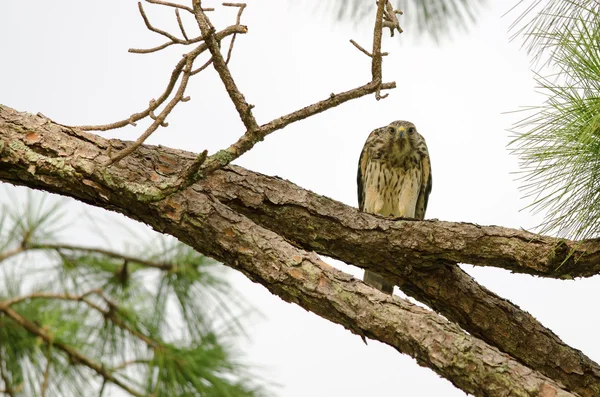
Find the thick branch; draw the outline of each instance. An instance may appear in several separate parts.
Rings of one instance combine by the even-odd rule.
[[[198,185],[198,189],[209,191],[224,203],[258,223],[286,237],[302,247],[361,267],[374,269],[390,278],[408,295],[430,306],[471,333],[517,358],[527,365],[561,381],[587,396],[600,395],[600,367],[579,351],[570,347],[528,313],[483,287],[452,262],[457,261],[469,263],[474,257],[480,264],[513,263],[519,266],[541,266],[555,261],[557,240],[511,229],[436,221],[391,220],[363,213],[335,201],[304,190],[287,181],[262,175],[237,167],[225,169]],[[589,258],[584,250],[575,255],[596,265],[593,255]],[[571,249],[580,249],[587,245],[560,241]],[[593,253],[600,251],[600,244],[596,243]],[[565,251],[563,259],[569,255]]]
[[[273,265],[272,251],[286,242],[206,197],[206,189],[213,189],[212,194],[218,193],[210,183],[221,175],[232,175],[240,180],[248,177],[240,169],[219,171],[199,188],[175,194],[167,200],[149,204],[165,182],[165,174],[176,175],[195,157],[187,152],[142,146],[139,151],[122,162],[120,168],[108,169],[101,166],[108,142],[100,137],[75,131],[52,123],[47,119],[20,113],[0,107],[0,179],[71,196],[94,205],[122,211],[132,218],[146,222],[158,230],[172,234],[204,253],[230,264],[286,299],[296,301],[304,307],[362,334],[390,343],[401,351],[411,353],[398,343],[399,331],[390,340],[374,329],[377,325],[368,321],[362,324],[360,316],[350,317],[342,311],[337,295],[310,288],[314,280],[296,280],[294,269],[311,274],[318,266],[310,261],[309,270],[303,267],[305,253],[289,246],[280,260],[293,266],[290,270],[281,264]],[[285,205],[285,195],[279,196],[277,190],[269,193],[270,206],[276,206],[277,200],[282,199],[284,214],[292,218],[303,213],[305,220],[314,217],[315,229],[324,234],[324,240],[316,239],[315,246],[329,239],[334,228],[340,228],[338,246],[347,245],[349,251],[362,251],[356,237],[376,243],[363,251],[380,260],[387,255],[385,247],[399,248],[390,236],[403,228],[415,234],[422,226],[434,234],[433,240],[448,253],[458,255],[465,247],[455,247],[447,234],[460,234],[462,225],[468,229],[475,226],[440,222],[391,221],[360,213],[344,205],[316,196],[315,200],[322,202],[325,213],[304,204]],[[561,353],[550,360],[545,356],[547,366],[564,368],[564,373],[557,371],[559,379],[583,395],[590,396],[597,394],[597,366],[579,352],[567,346],[531,318],[531,322],[519,323],[518,317],[526,314],[515,307],[508,319],[516,322],[522,349],[536,341],[528,339],[532,332],[547,333],[543,354],[554,351]],[[345,284],[325,268],[320,268],[326,280],[336,280],[335,285],[357,299],[365,292],[352,285],[359,282],[350,280]],[[495,320],[492,313],[477,311],[493,309],[484,305],[474,310],[472,322]],[[382,264],[376,270],[398,277],[397,263]],[[300,200],[309,198],[310,194],[286,182]],[[369,298],[375,312],[381,309],[378,295]],[[442,288],[438,285],[424,285],[423,294],[432,294],[431,290]],[[465,386],[451,374],[443,373],[466,390],[474,385]],[[416,256],[416,247],[406,247],[403,254]],[[358,254],[345,252],[346,260],[352,264]],[[425,240],[415,242],[425,247],[431,243],[427,234]],[[265,232],[261,244],[255,238]],[[267,206],[258,199],[255,206]],[[221,195],[232,195],[226,188]],[[350,234],[352,227],[356,227],[356,235]],[[520,330],[525,324],[533,328]],[[303,239],[290,238],[301,244]],[[510,240],[510,232],[502,241]],[[458,269],[446,265],[439,268]],[[320,231],[320,224],[328,227]],[[260,254],[267,262],[260,262]],[[374,266],[367,261],[365,267]]]
[[[461,263],[502,268],[514,272],[559,279],[563,278],[588,277],[600,274],[600,239],[573,241],[550,237],[510,228],[433,220],[419,221],[408,219],[391,219],[367,214],[333,200],[302,189],[286,180],[265,176],[236,166],[232,166],[199,185],[214,190],[214,194],[220,199],[261,223],[276,228],[278,232],[285,233],[294,240],[310,244],[312,249],[332,257],[344,257],[344,261],[366,268],[382,263],[388,268],[388,272],[396,272],[397,267],[428,270],[441,264]]]

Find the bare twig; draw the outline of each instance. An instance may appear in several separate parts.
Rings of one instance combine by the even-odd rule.
[[[182,9],[189,12],[193,14],[193,10],[189,7],[182,5],[174,3],[164,1],[160,0],[146,0],[148,3],[166,6],[171,7],[178,9]]]
[[[235,7],[239,7],[239,8],[236,20],[236,25],[240,25],[241,20],[241,16],[244,10],[247,5],[244,3],[223,3],[223,6]],[[231,58],[233,47],[237,36],[238,35],[234,34],[231,40],[227,54],[226,60],[225,63],[228,64]]]
[[[329,98],[279,118],[259,127],[252,111],[253,105],[249,104],[237,86],[227,65],[231,57],[231,53],[236,35],[240,31],[245,32],[246,28],[240,25],[242,14],[247,4],[242,3],[223,3],[224,6],[239,8],[235,25],[228,28],[233,35],[226,58],[221,53],[220,42],[227,34],[215,33],[215,29],[201,6],[201,0],[193,0],[193,12],[201,32],[201,38],[204,42],[185,58],[186,64],[180,61],[172,74],[167,90],[143,112],[132,115],[129,119],[108,125],[84,129],[112,129],[130,124],[144,117],[150,116],[155,122],[130,146],[115,155],[111,154],[109,164],[116,162],[133,152],[160,126],[164,126],[164,120],[178,102],[186,100],[183,96],[189,78],[203,70],[212,64],[217,72],[246,129],[244,135],[226,149],[213,154],[207,159],[205,153],[201,154],[192,168],[193,172],[187,172],[183,175],[178,176],[172,186],[164,190],[169,195],[192,184],[199,179],[230,163],[264,139],[267,135],[292,123],[328,109],[342,103],[374,92],[378,100],[388,95],[380,95],[381,90],[395,88],[395,82],[382,84],[381,58],[388,53],[381,52],[382,31],[384,19],[393,20],[395,14],[387,1],[382,0],[378,1],[373,41],[373,50],[371,54],[351,39],[352,44],[372,59],[372,81],[365,85],[340,94],[332,94]],[[194,60],[200,53],[208,48],[212,56],[205,64],[196,69],[191,69],[190,59]],[[163,103],[171,93],[180,75],[183,75],[177,93],[158,116],[154,116],[154,110]],[[153,31],[162,34],[160,30],[153,27],[148,20],[140,4],[140,11],[148,28]],[[186,43],[192,40],[180,40],[169,34],[165,36],[175,43]],[[156,0],[151,3],[173,6],[172,4]],[[181,20],[177,12],[178,22],[182,30]],[[162,195],[157,200],[166,197]]]
[[[267,135],[292,123],[329,109],[347,101],[375,92],[377,99],[385,98],[379,93],[383,89],[391,89],[396,87],[394,82],[382,84],[381,77],[381,57],[388,54],[381,52],[382,27],[385,3],[381,0],[378,4],[378,10],[373,43],[373,54],[369,53],[352,39],[351,42],[360,50],[372,58],[372,81],[363,86],[338,94],[332,94],[328,99],[321,101],[289,114],[280,117],[259,127],[251,111],[253,106],[248,104],[236,85],[227,66],[227,61],[223,59],[218,42],[213,35],[214,29],[208,17],[201,11],[201,0],[194,0],[193,4],[196,19],[210,51],[212,55],[211,59],[236,109],[246,128],[246,132],[234,143],[227,148],[210,156],[195,175],[188,174],[184,177],[179,176],[176,183],[164,190],[162,195],[156,197],[156,200],[161,200],[177,191],[188,187],[201,178],[228,164],[249,150],[258,142],[262,141]],[[224,3],[224,5],[240,7],[236,23],[240,24],[240,17],[245,5],[240,3]]]
[[[165,91],[146,109],[138,113],[133,114],[126,119],[118,121],[113,123],[101,125],[88,125],[76,127],[82,130],[89,131],[105,131],[124,127],[128,125],[134,125],[134,123],[146,117],[148,117],[150,112],[162,105],[172,92],[180,75],[182,72],[185,65],[186,59],[182,58],[175,67],[172,73]],[[247,33],[248,30],[246,26],[238,25],[232,25],[214,34],[217,40],[221,40],[226,37],[235,33]],[[207,45],[204,43],[201,43],[198,47],[191,52],[197,55],[207,50]],[[196,39],[192,39],[191,42],[195,42]]]
[[[193,4],[196,20],[210,52],[212,56],[213,65],[220,77],[239,115],[247,130],[245,134],[252,134],[258,129],[258,125],[252,113],[253,106],[247,103],[244,96],[238,88],[220,51],[219,42],[215,34],[215,30],[210,21],[201,7],[200,0],[193,0]]]
[[[186,58],[186,63],[182,73],[181,81],[178,89],[173,98],[169,102],[159,115],[154,118],[154,121],[138,139],[131,145],[110,158],[106,165],[110,165],[120,160],[130,154],[143,144],[146,139],[163,124],[167,116],[168,116],[178,103],[183,101],[186,88],[190,77],[191,67],[196,56],[188,56]]]
[[[396,14],[402,15],[402,11],[394,10],[391,1],[387,0],[385,6],[383,18],[384,18],[383,22],[383,26],[389,28],[391,37],[393,37],[396,29],[400,33],[404,32],[403,31],[399,24],[398,18],[397,18]]]
[[[350,39],[350,41],[358,50],[362,52],[369,57],[373,58],[373,55],[361,46],[355,41],[352,39]],[[390,55],[386,52],[381,52],[381,56],[385,56]]]
[[[175,3],[173,3],[161,0],[145,0],[149,3],[166,6],[176,8],[183,9],[193,14],[193,12],[192,8]],[[204,13],[205,12],[209,12],[214,11],[214,8],[203,8]]]
[[[263,140],[268,134],[281,129],[292,123],[309,117],[339,105],[350,100],[358,98],[375,92],[382,89],[392,89],[396,87],[395,82],[382,84],[372,81],[367,84],[339,94],[332,94],[326,99],[305,107],[299,110],[280,117],[263,125],[251,136],[245,134],[236,142],[227,148],[209,157],[204,167],[202,167],[202,174],[205,176],[226,165],[252,148],[258,142]]]
[[[187,35],[180,16],[178,7],[177,9],[176,7],[175,12],[176,18],[181,32],[186,41],[189,41],[189,39]]]
[[[373,57],[373,55],[361,46],[355,41],[352,39],[350,39],[350,41],[358,50],[362,52],[369,57]]]
[[[138,2],[138,8],[146,26],[149,30],[159,34],[166,37],[172,41],[172,42],[179,43],[183,43],[183,41],[182,40],[163,30],[154,27],[150,22],[144,10],[141,2]]]
[[[190,75],[193,76],[199,73],[208,67],[212,62],[212,58],[209,59],[209,60],[204,63],[201,67],[195,69],[190,72]]]
[[[155,47],[145,49],[131,48],[127,51],[131,53],[142,54],[147,54],[160,51],[172,45],[178,43],[171,41],[167,42]]]
[[[381,48],[382,38],[383,18],[385,6],[388,1],[386,0],[377,0],[377,6],[376,17],[374,27],[373,39],[372,62],[372,80],[381,83],[382,81],[382,63]],[[376,91],[376,99],[379,100],[388,96],[388,94],[381,96],[379,87]]]

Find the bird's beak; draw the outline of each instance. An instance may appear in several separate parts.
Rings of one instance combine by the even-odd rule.
[[[405,128],[403,127],[399,127],[398,130],[398,134],[401,139],[404,137],[405,133]]]

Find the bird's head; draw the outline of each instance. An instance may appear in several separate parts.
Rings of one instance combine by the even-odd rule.
[[[416,148],[418,139],[418,134],[415,126],[412,122],[398,120],[400,121],[392,121],[387,127],[387,129],[394,146],[393,151],[400,155],[405,154]]]

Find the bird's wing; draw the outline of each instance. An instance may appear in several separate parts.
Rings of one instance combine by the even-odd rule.
[[[373,146],[374,141],[376,141],[382,132],[385,131],[385,127],[381,127],[373,130],[369,135],[364,145],[359,159],[357,175],[357,188],[359,208],[362,212],[364,210],[365,200],[366,195],[365,188],[365,179],[367,168],[368,163],[371,161],[369,148]]]
[[[365,200],[364,182],[364,178],[366,171],[366,166],[369,160],[369,155],[367,150],[367,143],[366,143],[362,150],[359,160],[357,175],[357,187],[359,210],[363,211]]]
[[[430,160],[428,155],[424,155],[426,156],[422,156],[421,167],[421,183],[419,195],[417,201],[417,207],[415,213],[415,218],[420,219],[424,219],[425,213],[427,208],[428,200],[430,193],[432,189],[432,180],[431,165]]]

